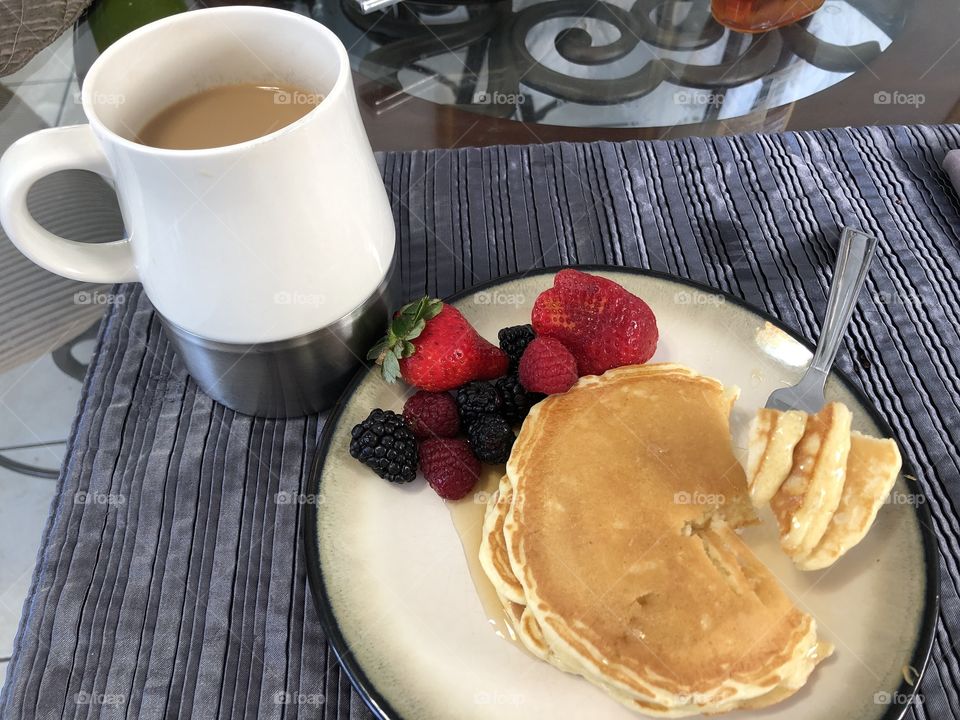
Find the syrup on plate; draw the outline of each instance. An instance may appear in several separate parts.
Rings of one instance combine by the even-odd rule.
[[[469,572],[489,624],[497,635],[525,650],[503,608],[493,586],[487,577],[480,563],[479,558],[483,522],[488,499],[497,491],[500,480],[504,473],[503,465],[493,467],[484,465],[479,481],[473,493],[459,501],[446,503],[465,554]]]

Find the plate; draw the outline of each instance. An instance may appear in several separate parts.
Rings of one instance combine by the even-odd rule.
[[[617,720],[639,717],[581,679],[536,660],[496,634],[479,598],[449,509],[421,479],[403,487],[384,482],[348,455],[350,429],[375,407],[400,411],[408,391],[402,384],[386,385],[375,371],[359,372],[328,420],[309,483],[304,527],[309,579],[325,632],[353,685],[378,717],[410,720],[566,719]],[[724,716],[732,719],[872,720],[899,718],[910,701],[930,653],[938,602],[937,549],[925,497],[906,466],[868,537],[830,568],[813,574],[797,571],[779,549],[772,521],[746,531],[745,538],[801,607],[816,617],[823,636],[836,645],[835,655],[816,669],[807,685],[790,700],[761,711],[737,712]],[[605,267],[581,268],[610,278],[646,300],[657,316],[661,340],[652,362],[675,360],[742,390],[730,422],[738,454],[745,445],[747,423],[773,389],[795,382],[812,355],[808,344],[778,322],[737,299],[691,282],[651,272]],[[556,268],[497,280],[448,298],[486,338],[493,340],[501,327],[529,322],[533,300],[552,283]],[[854,413],[854,429],[889,438],[892,433],[850,381],[834,371],[827,384],[826,399],[843,401]],[[483,493],[460,502],[480,504]]]

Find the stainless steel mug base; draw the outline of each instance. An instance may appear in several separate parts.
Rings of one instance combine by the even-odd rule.
[[[391,270],[373,294],[351,312],[334,323],[307,334],[288,339],[254,344],[237,344],[214,341],[188,332],[160,315],[161,322],[169,338],[179,353],[189,373],[203,391],[227,407],[245,414],[266,417],[295,417],[319,412],[332,406],[370,348],[385,332],[391,311],[397,306],[395,273]]]

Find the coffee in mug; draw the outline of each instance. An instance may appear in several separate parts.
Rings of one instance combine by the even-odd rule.
[[[159,112],[135,135],[138,142],[158,148],[175,149],[198,149],[220,147],[252,140],[285,127],[307,114],[322,99],[320,95],[295,86],[278,82],[271,85],[252,83],[237,83],[211,87],[177,101]]]

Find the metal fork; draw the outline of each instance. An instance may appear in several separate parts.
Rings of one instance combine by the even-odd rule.
[[[774,391],[767,400],[766,407],[783,411],[794,409],[812,413],[819,411],[825,403],[824,386],[867,274],[877,243],[876,238],[856,229],[845,227],[841,235],[837,259],[822,330],[814,355],[805,373],[797,384]]]

